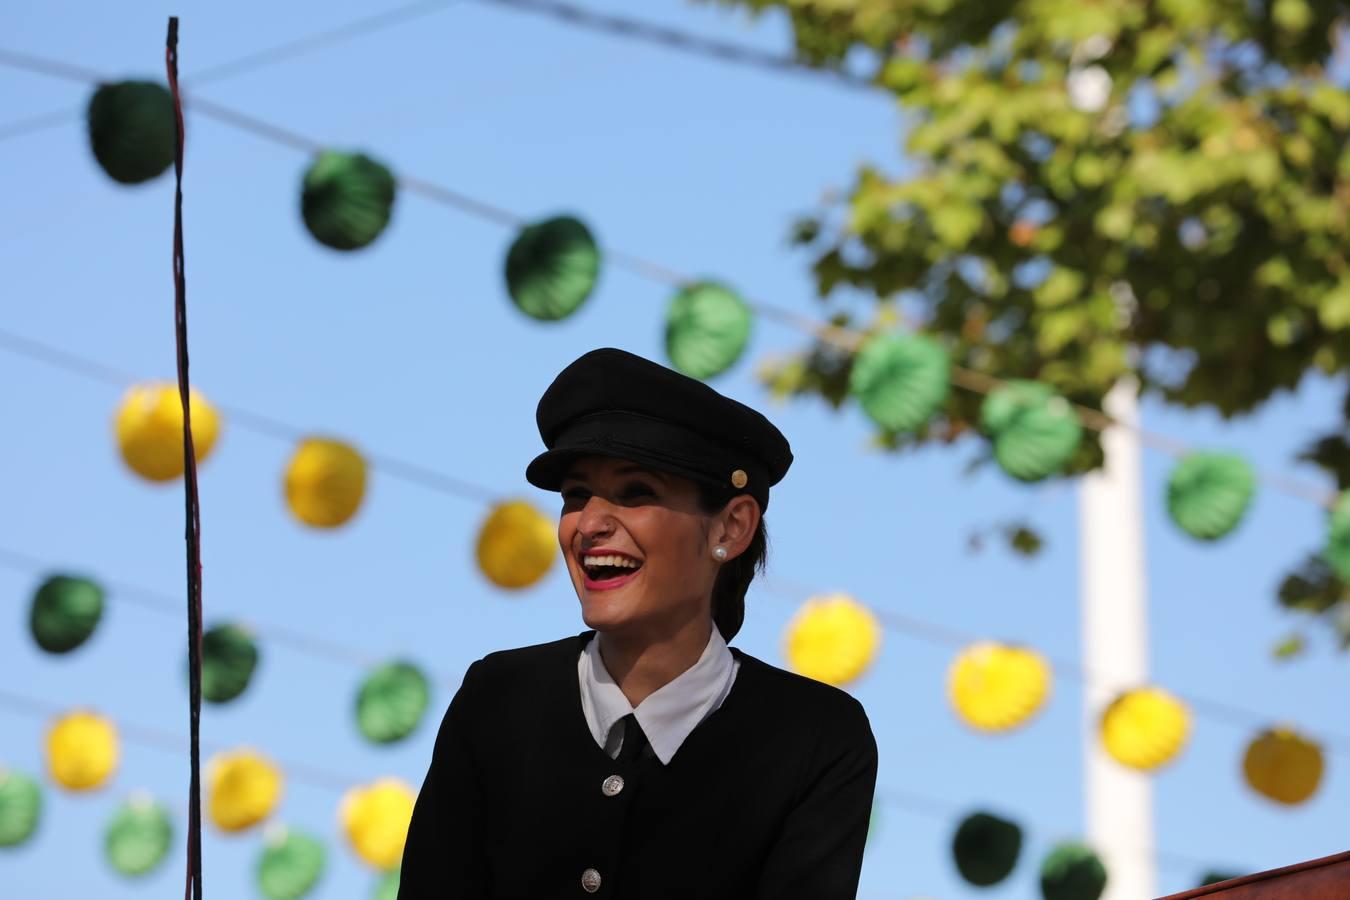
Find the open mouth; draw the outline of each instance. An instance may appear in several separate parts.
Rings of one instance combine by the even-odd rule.
[[[604,553],[597,554],[589,553],[581,557],[582,567],[588,587],[614,587],[627,581],[641,569],[642,561],[622,554]]]

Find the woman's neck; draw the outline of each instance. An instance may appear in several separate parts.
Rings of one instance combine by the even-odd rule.
[[[705,616],[688,621],[673,633],[656,640],[614,632],[597,633],[596,640],[606,669],[635,709],[648,696],[667,684],[694,665],[702,655],[711,637],[712,620]]]

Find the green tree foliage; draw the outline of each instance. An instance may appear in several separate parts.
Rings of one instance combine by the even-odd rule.
[[[1280,389],[1294,389],[1307,371],[1342,372],[1350,360],[1350,96],[1328,79],[1327,66],[1350,15],[1345,0],[1023,0],[720,0],[757,11],[776,7],[791,18],[798,55],[813,66],[858,66],[861,58],[875,60],[875,83],[895,96],[904,115],[904,153],[912,165],[902,178],[870,164],[856,172],[844,218],[827,208],[795,224],[793,239],[811,253],[818,292],[827,302],[838,287],[853,287],[877,297],[875,316],[833,315],[834,322],[871,333],[898,319],[943,341],[955,366],[1003,379],[1037,379],[1076,403],[1099,409],[1105,392],[1127,371],[1136,374],[1143,389],[1184,407],[1210,407],[1227,417],[1255,410]],[[847,399],[850,356],[817,343],[798,354],[764,362],[763,379],[781,395],[819,395],[838,407]],[[952,441],[975,429],[981,396],[954,389],[940,417],[913,434],[881,434],[878,443],[895,449],[932,440]],[[1350,476],[1350,431],[1340,427],[1306,452],[1345,483]],[[1090,435],[1068,470],[1082,471],[1100,464],[1100,447]]]

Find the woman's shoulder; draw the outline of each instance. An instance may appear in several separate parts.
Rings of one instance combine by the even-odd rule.
[[[514,683],[555,678],[560,669],[568,665],[575,666],[578,655],[590,631],[542,643],[492,651],[470,665],[465,677],[466,684],[470,681],[496,689],[507,687]]]
[[[866,712],[860,701],[843,689],[779,667],[736,648],[730,648],[741,664],[737,679],[746,690],[747,698],[762,709],[775,713],[788,713],[799,721],[806,717],[819,724],[851,725],[871,729]]]

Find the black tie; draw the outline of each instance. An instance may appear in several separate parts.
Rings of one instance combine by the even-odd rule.
[[[623,717],[622,721],[624,726],[623,739],[619,753],[615,760],[624,764],[632,763],[647,744],[645,735],[636,719],[635,714],[631,713]]]

